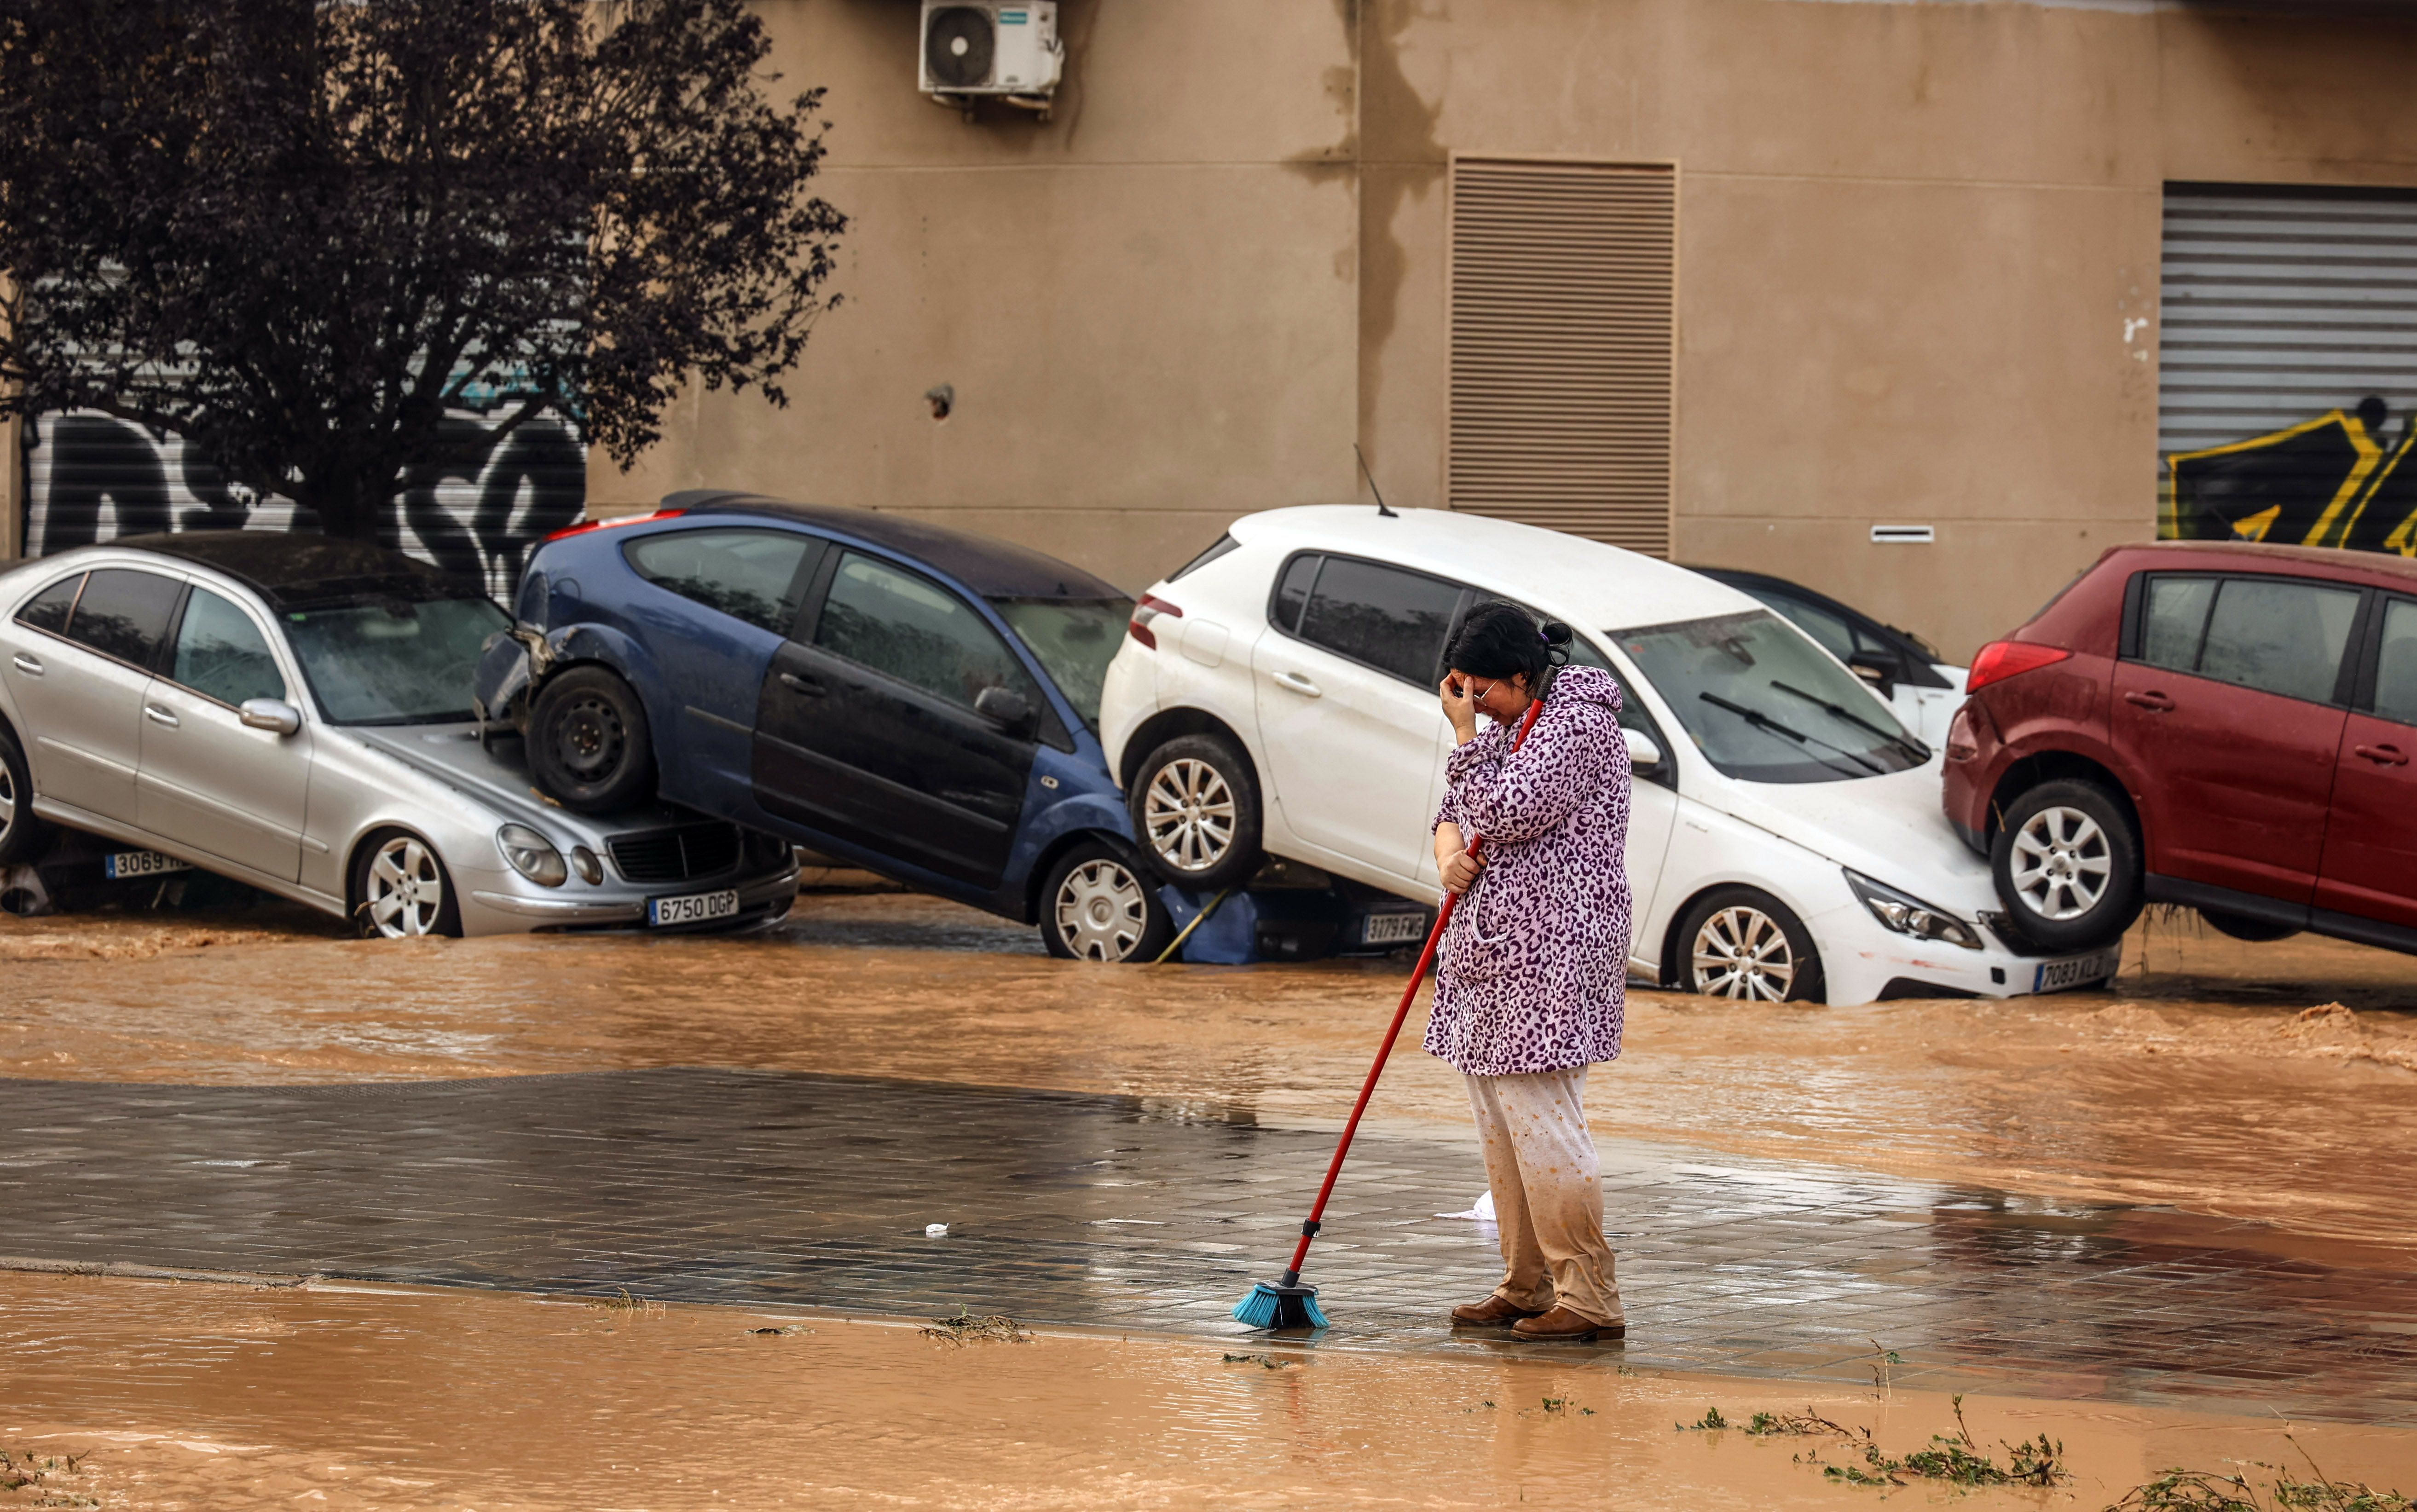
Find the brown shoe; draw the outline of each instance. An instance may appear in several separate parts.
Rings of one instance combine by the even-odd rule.
[[[1599,1323],[1563,1307],[1557,1306],[1544,1314],[1526,1318],[1513,1324],[1512,1332],[1521,1339],[1539,1342],[1573,1341],[1623,1338],[1625,1333],[1624,1319]]]
[[[1451,1310],[1451,1321],[1454,1326],[1485,1327],[1505,1327],[1513,1325],[1520,1321],[1541,1316],[1537,1312],[1513,1306],[1497,1295],[1491,1295],[1477,1304],[1459,1306]]]

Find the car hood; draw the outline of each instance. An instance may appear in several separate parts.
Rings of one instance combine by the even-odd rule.
[[[333,733],[387,755],[495,811],[499,821],[515,820],[535,824],[544,833],[569,842],[600,847],[612,836],[694,821],[698,816],[660,805],[645,805],[606,816],[579,815],[539,795],[526,769],[519,735],[494,728],[482,745],[474,722],[412,726],[338,727]]]
[[[1738,818],[1872,878],[1967,918],[1999,908],[1987,863],[1964,847],[1941,810],[1939,757],[1927,764],[1902,772],[1838,781],[1795,784],[1725,782],[1705,800]]]

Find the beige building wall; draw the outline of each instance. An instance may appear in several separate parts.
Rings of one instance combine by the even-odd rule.
[[[2288,7],[1779,0],[1069,0],[1069,78],[1048,124],[992,110],[972,125],[916,95],[914,0],[762,0],[789,80],[828,84],[833,165],[823,192],[855,219],[837,284],[846,299],[819,328],[783,412],[746,396],[691,395],[663,445],[628,477],[599,457],[590,482],[600,514],[706,482],[927,514],[1051,550],[1137,589],[1250,509],[1356,497],[1355,439],[1392,503],[1444,503],[1446,192],[1453,152],[1677,162],[1680,174],[1675,553],[1683,561],[1779,571],[1928,635],[1957,658],[2018,622],[2105,546],[2151,534],[2157,488],[2155,329],[2162,186],[2169,180],[2417,186],[2417,17]],[[1873,545],[1873,523],[1930,523],[1936,545]],[[920,396],[942,381],[956,387],[956,413],[935,425]]]

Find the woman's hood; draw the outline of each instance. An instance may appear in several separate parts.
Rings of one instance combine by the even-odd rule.
[[[1558,670],[1550,685],[1546,701],[1548,704],[1575,701],[1598,703],[1616,714],[1623,707],[1619,684],[1611,673],[1602,669],[1589,666],[1567,666]]]

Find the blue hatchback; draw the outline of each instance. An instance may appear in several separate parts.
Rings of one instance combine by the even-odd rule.
[[[650,794],[775,834],[928,891],[1041,927],[1053,954],[1113,961],[1156,955],[1170,930],[1155,877],[1137,849],[1096,732],[1102,683],[1132,608],[1126,595],[1085,571],[1026,549],[889,515],[708,491],[671,494],[657,514],[577,527],[550,537],[531,557],[516,596],[514,629],[491,645],[477,689],[484,717],[520,731],[538,786],[568,808],[603,812]]]

